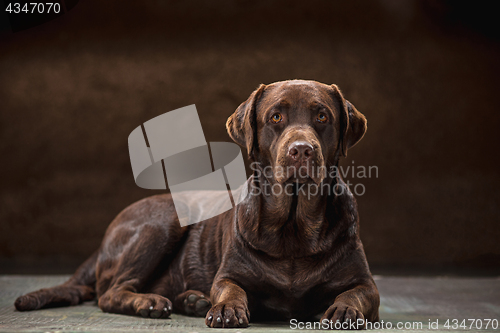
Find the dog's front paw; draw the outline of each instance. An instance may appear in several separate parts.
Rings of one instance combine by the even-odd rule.
[[[208,312],[206,316],[205,322],[207,326],[214,328],[243,328],[248,326],[249,322],[249,313],[247,308],[244,304],[240,304],[237,300],[233,302],[222,302],[217,304],[211,308]]]
[[[323,323],[325,319],[329,322],[329,326],[334,329],[364,329],[365,327],[363,314],[357,309],[355,307],[349,306],[343,303],[335,303],[330,306],[321,318],[320,322]]]
[[[137,314],[147,318],[167,318],[170,316],[172,309],[172,304],[169,299],[159,295],[151,294],[142,294],[134,301],[134,305]]]

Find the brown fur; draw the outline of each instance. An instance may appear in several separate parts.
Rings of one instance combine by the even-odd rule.
[[[70,280],[63,285],[41,290],[19,297],[14,304],[21,311],[53,306],[72,305],[97,297],[99,306],[103,311],[156,318],[167,318],[172,311],[189,315],[205,316],[205,323],[211,327],[247,327],[250,319],[263,320],[309,319],[323,312],[322,319],[346,321],[364,318],[373,321],[378,320],[379,295],[369,270],[358,232],[358,218],[355,199],[348,189],[339,195],[330,190],[309,197],[298,189],[311,183],[324,187],[344,184],[340,176],[323,173],[313,174],[311,165],[327,167],[337,166],[339,157],[360,140],[366,131],[366,119],[342,95],[338,88],[311,81],[294,80],[259,86],[228,120],[226,126],[233,140],[247,149],[250,159],[260,163],[260,168],[271,167],[272,172],[264,175],[255,169],[249,183],[256,188],[287,185],[296,192],[292,195],[250,195],[235,208],[209,220],[186,227],[180,227],[170,194],[149,197],[133,204],[120,213],[110,225],[99,249],[76,272]],[[313,155],[310,160],[290,158],[290,144],[298,141],[310,143]],[[278,167],[305,167],[308,175],[276,174]],[[268,120],[277,111],[284,119],[275,125]],[[327,123],[319,123],[315,118],[320,111],[328,116]]]

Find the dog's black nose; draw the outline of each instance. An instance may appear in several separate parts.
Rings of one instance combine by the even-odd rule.
[[[313,155],[314,151],[314,147],[310,144],[304,141],[296,141],[291,144],[288,150],[288,155],[293,159],[297,161],[307,161],[311,159]]]

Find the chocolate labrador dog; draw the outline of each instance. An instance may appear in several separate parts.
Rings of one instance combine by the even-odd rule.
[[[14,305],[20,312],[54,306],[74,305],[97,297],[99,307],[106,312],[157,318],[168,318],[172,311],[186,315],[205,316],[205,323],[210,327],[247,327],[250,320],[307,320],[321,316],[321,321],[346,323],[359,320],[378,321],[379,295],[368,266],[358,231],[358,218],[356,200],[336,170],[340,158],[363,137],[366,130],[366,119],[341,93],[336,85],[327,85],[313,81],[293,80],[259,86],[226,122],[227,130],[234,141],[247,149],[253,172],[247,183],[249,191],[245,200],[231,210],[208,220],[185,227],[180,226],[171,196],[167,194],[150,197],[133,204],[120,213],[110,225],[99,249],[62,285],[33,292],[18,298]]]

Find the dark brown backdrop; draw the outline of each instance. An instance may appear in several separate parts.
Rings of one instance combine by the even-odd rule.
[[[402,267],[426,270],[438,267],[498,268],[500,260],[498,128],[500,124],[499,65],[500,48],[493,21],[493,9],[479,2],[421,1],[270,1],[262,2],[225,0],[212,5],[198,1],[83,1],[64,16],[36,28],[0,36],[0,262],[4,271],[20,271],[25,267],[74,265],[96,249],[110,220],[127,205],[154,192],[138,188],[133,180],[127,149],[127,135],[141,123],[167,111],[196,103],[208,141],[230,141],[224,129],[225,120],[258,84],[297,78],[338,84],[348,99],[368,118],[368,133],[358,146],[351,150],[343,165],[378,166],[379,178],[352,180],[366,185],[366,193],[358,198],[361,218],[361,235],[372,267]]]

